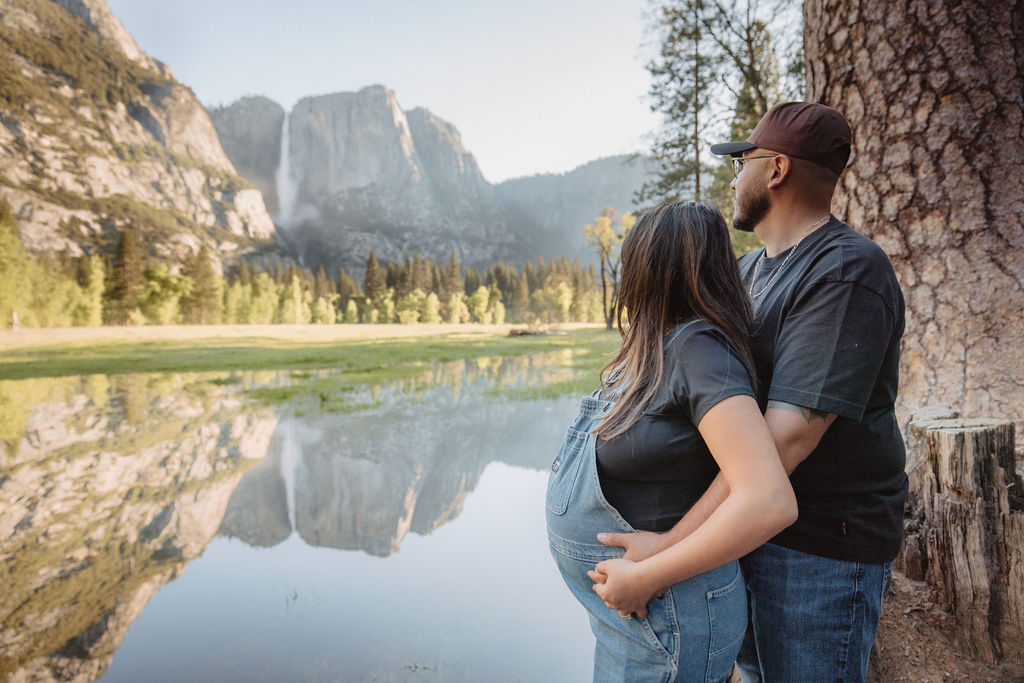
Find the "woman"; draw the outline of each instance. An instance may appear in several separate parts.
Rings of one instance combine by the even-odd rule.
[[[569,588],[588,611],[596,640],[594,681],[725,681],[740,647],[748,619],[745,589],[736,560],[796,520],[796,500],[752,391],[753,366],[747,343],[754,319],[738,271],[725,222],[716,210],[693,202],[662,206],[643,216],[622,243],[622,280],[616,312],[622,347],[602,371],[603,389],[584,400],[551,468],[547,496],[547,526],[552,553]],[[595,537],[600,531],[669,530],[705,491],[720,469],[730,488],[729,496],[691,535],[639,563],[621,559],[622,548],[602,545]]]

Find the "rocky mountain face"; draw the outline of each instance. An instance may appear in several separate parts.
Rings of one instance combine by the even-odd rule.
[[[102,0],[2,0],[0,10],[0,193],[13,207],[25,247],[37,253],[77,255],[115,248],[122,228],[134,226],[154,256],[175,263],[203,243],[224,261],[261,251],[277,252],[276,231],[259,189],[240,177],[225,153],[206,111],[189,88],[176,82],[168,68],[145,55]]]
[[[592,258],[581,242],[582,227],[607,206],[629,211],[633,194],[645,177],[644,164],[628,164],[625,157],[595,161],[567,174],[536,176],[493,185],[487,182],[454,126],[425,109],[402,110],[394,93],[381,86],[302,99],[290,112],[265,97],[249,97],[209,113],[167,67],[143,52],[102,0],[0,0],[0,196],[13,206],[24,246],[33,252],[72,255],[114,251],[124,227],[136,228],[153,257],[175,263],[204,243],[222,262],[292,257],[309,266],[345,267],[359,276],[372,248],[382,260],[400,261],[411,252],[445,263],[454,249],[464,264],[483,266],[500,259],[515,263],[541,255]]]
[[[377,84],[353,93],[339,93],[302,99],[286,117],[283,130],[277,130],[281,120],[278,107],[264,98],[245,98],[212,113],[213,122],[231,160],[244,176],[263,190],[294,251],[306,265],[361,271],[372,247],[381,260],[401,261],[405,254],[419,250],[423,256],[444,262],[455,248],[462,262],[479,267],[501,259],[515,263],[538,256],[588,256],[582,245],[582,228],[606,206],[630,211],[634,192],[647,177],[646,165],[621,157],[599,160],[566,174],[538,176],[492,185],[483,176],[472,154],[464,147],[456,127],[423,108],[403,111],[394,92]],[[273,177],[273,194],[268,190]]]
[[[277,216],[300,259],[308,265],[343,265],[351,269],[361,269],[372,247],[381,259],[400,261],[405,253],[420,250],[425,257],[444,262],[455,248],[464,262],[481,264],[499,258],[514,259],[521,251],[494,198],[493,188],[484,179],[472,155],[463,146],[456,128],[423,109],[403,112],[394,93],[381,86],[371,86],[354,93],[339,93],[303,99],[297,103],[287,120],[288,153],[285,170],[279,176],[279,194],[294,197],[293,203],[282,202]]]
[[[529,226],[538,236],[537,242],[545,254],[578,257],[586,263],[595,259],[582,242],[583,226],[593,222],[604,207],[611,207],[621,212],[634,211],[634,193],[655,174],[654,162],[648,158],[620,155],[595,160],[564,174],[542,174],[508,180],[495,186],[497,199],[510,216],[513,224]]]
[[[4,598],[0,603],[0,679],[14,681],[91,681],[105,673],[119,645],[156,590],[181,574],[188,562],[200,556],[217,531],[228,501],[244,472],[265,455],[278,418],[268,408],[249,413],[230,389],[213,385],[195,387],[192,380],[163,376],[123,375],[109,378],[97,376],[0,383],[0,403],[5,425],[18,424],[18,437],[0,440],[0,578]]]
[[[224,150],[239,174],[251,182],[262,193],[266,207],[271,214],[276,214],[280,211],[275,176],[281,159],[281,134],[286,112],[282,106],[265,97],[254,96],[244,98],[227,107],[210,109],[210,116]]]

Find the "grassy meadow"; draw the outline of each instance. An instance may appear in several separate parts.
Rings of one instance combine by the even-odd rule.
[[[9,380],[76,375],[274,369],[334,369],[361,375],[366,379],[425,364],[483,357],[503,357],[571,349],[582,350],[596,372],[619,341],[617,334],[603,330],[599,325],[568,325],[564,335],[509,337],[509,326],[459,325],[358,325],[186,326],[4,331],[0,336],[0,378]]]
[[[413,381],[434,366],[455,361],[485,363],[489,360],[562,352],[563,373],[550,382],[526,387],[510,387],[497,392],[513,398],[542,398],[589,391],[597,385],[597,374],[618,344],[618,334],[587,324],[566,325],[559,333],[542,336],[509,336],[510,326],[471,325],[346,325],[190,326],[25,330],[0,332],[0,381],[82,376],[172,373],[222,373],[215,383],[244,383],[238,374],[253,371],[283,372],[290,380],[245,389],[251,397],[268,404],[296,403],[327,412],[359,409],[352,397],[357,388],[405,380]]]

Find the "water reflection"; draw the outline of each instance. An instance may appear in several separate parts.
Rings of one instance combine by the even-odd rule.
[[[225,391],[181,377],[114,376],[0,383],[6,437],[0,445],[0,579],[4,597],[0,610],[0,675],[18,671],[15,680],[91,680],[104,671],[126,632],[156,590],[179,574],[187,562],[200,554],[214,536],[230,496],[245,470],[263,457],[278,420],[270,410],[244,411],[240,399]]]
[[[215,535],[239,539],[252,548],[280,547],[295,555],[297,540],[309,547],[362,551],[373,558],[394,555],[410,532],[424,536],[458,517],[488,464],[496,461],[539,470],[547,466],[553,442],[566,417],[547,402],[526,403],[505,397],[574,379],[572,352],[534,357],[461,361],[425,367],[389,381],[355,387],[336,371],[311,374],[254,372],[216,375],[135,375],[0,382],[0,642],[0,675],[15,680],[92,680],[104,674],[131,626],[157,592],[207,549]],[[286,405],[275,408],[254,406],[244,399],[260,387],[291,388]]]

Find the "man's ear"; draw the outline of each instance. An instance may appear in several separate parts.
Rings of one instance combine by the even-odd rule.
[[[772,189],[777,189],[782,185],[792,172],[793,168],[791,160],[782,154],[769,160],[769,173],[767,183],[767,188]]]

